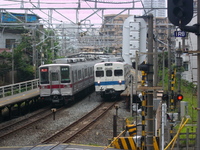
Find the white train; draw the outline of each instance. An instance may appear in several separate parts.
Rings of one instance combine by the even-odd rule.
[[[81,96],[89,91],[91,92],[90,87],[94,89],[94,72],[93,74],[94,64],[98,62],[96,61],[87,61],[83,58],[78,58],[80,59],[74,58],[66,59],[59,59],[55,60],[54,64],[41,65],[39,68],[39,78],[40,96],[41,98],[52,102],[52,104],[61,104],[65,105],[69,101],[74,100],[76,96]]]
[[[111,99],[119,97],[121,92],[123,92],[127,87],[130,81],[130,74],[131,66],[123,62],[102,62],[94,65],[95,86],[95,90],[97,94],[100,94],[102,98],[111,98]]]

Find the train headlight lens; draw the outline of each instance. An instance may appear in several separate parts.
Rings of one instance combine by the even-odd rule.
[[[41,86],[41,89],[46,89],[48,87],[46,86]]]
[[[100,84],[100,81],[96,82],[99,84]]]
[[[119,80],[119,84],[123,83],[121,82],[123,81]]]
[[[65,85],[64,88],[70,88],[70,85]]]

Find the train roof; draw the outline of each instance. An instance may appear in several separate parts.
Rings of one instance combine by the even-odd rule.
[[[123,58],[121,57],[101,57],[101,60],[105,62],[124,62]]]
[[[107,61],[105,62],[100,62],[95,64],[95,66],[100,65],[102,65],[108,63],[112,63],[117,64],[124,65],[128,64],[126,62],[122,62],[110,61],[112,62],[108,61],[110,62]]]
[[[40,68],[42,67],[57,66],[75,66],[84,65],[91,64],[92,65],[93,64],[94,65],[99,62],[101,61],[99,60],[92,60],[88,61],[80,61],[72,62],[66,63],[68,62],[64,63],[63,61],[58,61],[55,63],[42,65],[38,67]]]

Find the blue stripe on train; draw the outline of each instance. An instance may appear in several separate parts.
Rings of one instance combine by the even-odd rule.
[[[121,85],[126,83],[124,82],[126,81],[122,81],[121,84],[119,84],[119,81],[103,81],[105,82],[100,82],[100,84],[97,83],[99,82],[95,82],[95,86],[106,85]]]

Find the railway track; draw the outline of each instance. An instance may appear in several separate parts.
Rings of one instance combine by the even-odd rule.
[[[52,110],[51,112],[50,107],[46,107],[42,109],[41,109],[34,114],[28,117],[14,123],[9,124],[2,127],[0,127],[0,139],[5,137],[6,136],[7,136],[14,133],[15,132],[16,132],[30,126],[35,123],[51,115],[52,115]],[[59,111],[63,109],[63,106],[62,108],[60,108],[56,111]]]
[[[115,102],[103,102],[94,109],[87,114],[81,118],[55,134],[43,141],[41,142],[47,144],[58,142],[59,143],[68,143],[70,142],[76,137],[80,134],[85,131],[90,127],[102,117],[117,103]]]

